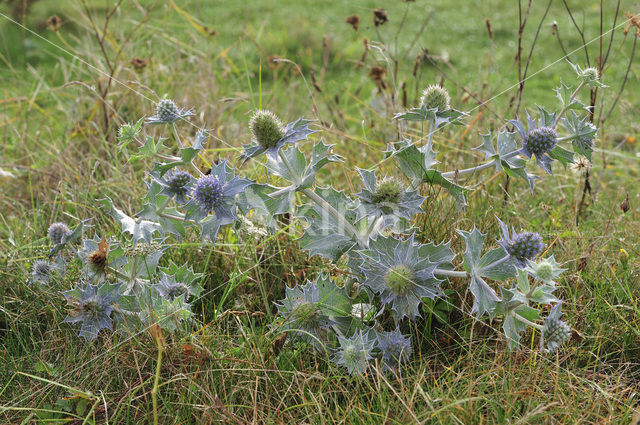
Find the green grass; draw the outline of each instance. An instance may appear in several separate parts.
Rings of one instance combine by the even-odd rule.
[[[143,177],[151,163],[128,163],[115,142],[118,125],[151,113],[154,101],[165,94],[198,110],[192,123],[216,130],[205,159],[239,156],[237,149],[248,140],[247,115],[261,104],[289,121],[301,116],[317,119],[322,139],[345,158],[345,164],[326,167],[318,181],[349,191],[358,191],[355,167],[368,167],[382,160],[381,148],[399,136],[389,117],[402,107],[401,96],[392,99],[389,90],[380,93],[368,75],[371,66],[387,66],[372,48],[360,67],[364,39],[401,58],[394,84],[392,66],[384,77],[390,86],[406,84],[408,106],[415,103],[425,85],[442,80],[458,109],[470,111],[469,126],[447,129],[435,140],[443,171],[472,166],[483,160],[469,149],[479,144],[479,132],[502,126],[514,114],[509,104],[519,78],[515,62],[518,10],[514,1],[475,2],[415,1],[401,26],[405,3],[395,2],[386,9],[391,20],[377,32],[370,21],[377,2],[260,1],[247,8],[244,2],[177,1],[173,3],[144,0],[142,9],[127,1],[110,25],[105,49],[111,61],[118,55],[115,81],[107,98],[107,128],[100,100],[92,90],[104,86],[106,79],[106,64],[84,11],[74,2],[36,2],[25,19],[26,27],[74,54],[75,58],[0,16],[0,135],[0,169],[12,175],[0,177],[0,419],[7,423],[32,423],[75,414],[74,423],[153,423],[152,399],[158,354],[155,340],[147,332],[131,337],[105,332],[87,346],[70,325],[61,324],[66,312],[61,291],[74,286],[79,270],[50,288],[26,284],[32,262],[46,253],[48,224],[58,220],[74,223],[91,217],[96,232],[119,233],[119,228],[94,201],[108,195],[127,213],[137,212],[145,192]],[[417,223],[422,241],[451,241],[454,252],[461,253],[464,245],[454,230],[478,226],[493,242],[499,234],[494,215],[518,227],[539,231],[565,269],[558,292],[568,321],[576,332],[568,346],[552,357],[536,352],[536,334],[522,339],[532,349],[508,354],[499,323],[473,320],[466,280],[454,279],[446,288],[456,292],[445,324],[428,315],[410,327],[416,354],[403,377],[351,378],[310,349],[287,343],[277,356],[272,346],[278,336],[267,327],[286,286],[314,278],[324,265],[297,249],[295,228],[264,241],[237,240],[230,232],[222,234],[216,246],[199,244],[195,237],[174,246],[162,261],[187,262],[204,274],[205,296],[195,304],[196,319],[186,333],[166,334],[157,390],[159,423],[373,424],[638,423],[640,328],[638,177],[638,145],[628,137],[638,137],[637,56],[623,95],[600,132],[591,180],[592,192],[576,225],[577,208],[582,194],[582,178],[558,167],[555,176],[543,176],[533,195],[523,182],[512,181],[504,203],[505,176],[487,172],[472,179],[467,209],[458,210],[453,199],[436,188],[423,187],[428,215]],[[556,20],[568,52],[583,45],[560,1],[555,1],[541,30],[524,88],[523,107],[532,112],[536,104],[555,108],[554,87],[575,77],[557,43],[549,24]],[[617,32],[603,82],[611,87],[598,93],[597,115],[610,107],[624,77],[633,41],[633,28],[623,44],[622,27]],[[599,2],[570,1],[588,42],[599,35]],[[535,2],[523,40],[526,56],[546,4]],[[45,30],[44,21],[55,12],[64,22],[59,34]],[[104,2],[91,0],[89,9],[101,26]],[[413,76],[415,60],[425,47],[437,62],[420,62]],[[149,66],[137,73],[129,62],[134,57],[149,59]],[[344,22],[353,13],[361,17],[359,33]],[[261,180],[269,177],[248,165],[242,170]],[[625,214],[618,207],[628,194],[632,209]],[[624,1],[620,10],[639,13],[632,1]],[[598,55],[598,41],[588,46],[591,61]],[[269,62],[274,54],[300,65]],[[491,19],[494,41],[487,36],[485,18]],[[570,58],[584,66],[583,51],[579,50]],[[483,109],[463,88],[477,99],[492,100]],[[614,11],[610,7],[603,18],[609,26]],[[398,172],[385,162],[384,172]],[[196,129],[182,124],[184,133]]]

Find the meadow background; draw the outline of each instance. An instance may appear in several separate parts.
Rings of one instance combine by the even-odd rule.
[[[150,163],[130,163],[117,147],[118,126],[152,114],[155,102],[165,95],[197,111],[191,126],[182,124],[186,133],[204,125],[216,132],[207,149],[207,159],[237,158],[242,144],[249,141],[248,114],[258,107],[270,108],[288,122],[302,116],[314,120],[321,138],[345,158],[345,164],[326,167],[318,180],[350,192],[358,190],[355,167],[368,168],[382,160],[381,148],[398,137],[392,114],[417,104],[421,91],[429,84],[442,83],[452,95],[453,107],[470,113],[465,126],[450,128],[435,139],[443,169],[450,170],[481,164],[483,155],[471,151],[487,128],[502,128],[518,108],[518,83],[535,39],[518,115],[539,105],[557,106],[554,90],[562,80],[574,83],[575,75],[564,55],[586,67],[584,43],[593,66],[612,36],[597,37],[612,26],[618,1],[566,1],[533,1],[521,39],[523,59],[518,67],[518,23],[527,1],[497,0],[474,2],[426,1],[180,1],[123,0],[104,28],[105,17],[115,1],[35,1],[25,10],[26,1],[0,1],[0,310],[0,421],[6,423],[152,423],[151,391],[156,370],[156,344],[146,333],[127,340],[104,331],[94,343],[86,344],[71,326],[62,323],[66,307],[60,291],[73,287],[74,272],[56,286],[27,285],[32,262],[46,253],[46,230],[53,221],[75,223],[91,217],[95,231],[117,233],[119,228],[94,200],[109,196],[127,213],[134,214],[145,191],[143,176]],[[423,240],[450,240],[458,253],[463,245],[454,229],[477,226],[494,241],[499,233],[494,216],[542,234],[550,250],[567,270],[559,282],[566,319],[575,331],[569,346],[549,357],[532,350],[508,354],[497,323],[482,323],[471,318],[467,282],[454,280],[448,289],[459,293],[455,308],[443,305],[415,325],[416,352],[408,371],[401,378],[351,378],[308,349],[290,344],[276,350],[277,336],[267,328],[286,287],[314,277],[324,264],[298,249],[293,232],[282,232],[257,244],[244,244],[224,233],[214,246],[187,239],[173,247],[162,261],[188,262],[204,275],[206,296],[197,302],[191,332],[168,335],[159,391],[161,423],[375,424],[590,423],[639,423],[638,396],[640,374],[639,197],[639,61],[633,57],[637,27],[617,27],[602,81],[610,88],[598,92],[595,113],[600,121],[589,192],[584,197],[584,175],[555,168],[555,176],[544,176],[533,195],[522,181],[507,181],[503,174],[474,177],[465,210],[437,188],[425,188],[428,215],[418,223]],[[640,11],[637,1],[620,1],[616,26]],[[385,7],[388,23],[373,25],[373,9]],[[242,170],[260,181],[269,178],[249,164]],[[374,66],[385,69],[382,82],[371,77]],[[360,17],[357,31],[345,20],[352,15]],[[566,8],[585,35],[578,32]]]

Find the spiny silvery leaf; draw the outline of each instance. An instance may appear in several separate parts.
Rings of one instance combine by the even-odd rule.
[[[50,251],[48,255],[49,259],[55,255],[67,245],[76,241],[80,239],[85,229],[92,226],[85,224],[90,220],[88,219],[81,222],[69,233],[65,233],[61,238],[60,243],[55,244],[53,248]]]
[[[443,177],[442,173],[432,168],[437,162],[434,155],[426,145],[419,149],[415,144],[410,144],[406,140],[393,145],[389,145],[385,154],[385,158],[394,157],[396,160],[400,169],[407,177],[413,181],[435,185],[439,185],[449,192],[456,200],[460,206],[464,206],[466,202],[465,197],[467,189],[460,186]]]
[[[153,233],[162,231],[160,224],[158,223],[138,218],[139,219],[133,219],[118,209],[114,207],[112,199],[107,196],[103,199],[98,200],[102,205],[103,210],[113,218],[121,223],[122,227],[122,231],[131,234],[134,242],[143,240],[149,243],[152,241]]]
[[[201,238],[203,243],[209,241],[212,243],[215,243],[218,234],[221,228],[236,221],[229,218],[225,218],[219,219],[214,216],[209,216],[204,219],[199,221],[198,225],[200,229]]]
[[[185,236],[187,223],[184,219],[184,214],[173,207],[167,207],[168,197],[163,189],[162,184],[152,178],[146,184],[148,188],[147,194],[144,198],[145,202],[141,211],[136,214],[140,218],[159,223],[160,225],[160,232],[163,236],[168,233],[178,236]],[[162,211],[163,215],[158,215],[159,211]]]
[[[494,271],[490,266],[495,260],[494,260],[500,253],[492,251],[484,256],[482,254],[482,250],[485,236],[474,226],[471,232],[459,230],[457,232],[462,236],[465,241],[466,246],[465,248],[463,266],[470,276],[471,280],[469,288],[474,296],[474,303],[472,309],[472,314],[476,313],[478,317],[488,313],[490,317],[493,317],[496,306],[500,299],[494,290],[482,279],[483,267],[485,268],[484,274],[492,275]]]
[[[556,96],[561,102],[563,106],[566,110],[584,110],[589,108],[576,98],[572,99],[571,100],[572,90],[568,87],[561,81],[560,86],[553,90],[556,92]]]
[[[394,216],[398,218],[403,218],[410,219],[416,214],[422,212],[421,206],[425,198],[419,195],[417,191],[406,190],[397,180],[388,178],[384,179],[379,183],[376,178],[375,170],[369,170],[357,169],[363,181],[363,187],[361,192],[356,195],[361,201],[361,208],[358,209],[359,215],[358,220],[371,217],[381,217]],[[396,221],[391,221],[392,225]]]
[[[170,162],[164,163],[155,163],[152,172],[162,176],[168,171],[176,167],[181,166],[186,166],[190,165],[192,160],[196,157],[201,150],[203,150],[202,141],[198,138],[196,138],[194,146],[190,147],[180,148],[180,158]]]
[[[279,215],[286,214],[291,212],[291,191],[281,191],[278,195],[274,195],[279,189],[269,185],[259,184],[253,184],[245,189],[245,191],[239,194],[236,199],[237,205],[241,212],[245,215],[254,215],[267,227],[274,228],[276,223],[275,219]]]
[[[310,256],[319,255],[335,261],[345,252],[354,246],[355,242],[352,235],[334,217],[330,215],[322,208],[314,203],[305,205],[299,209],[298,213],[300,217],[305,219],[308,224],[304,234],[297,240],[302,249],[309,251]],[[315,192],[341,214],[350,225],[355,225],[356,219],[356,212],[352,209],[353,201],[342,192],[329,187],[330,188],[317,188]]]
[[[421,122],[429,120],[430,121],[435,121],[435,128],[439,128],[447,124],[451,124],[462,125],[460,118],[468,114],[452,109],[441,111],[436,110],[438,109],[429,109],[423,105],[419,107],[410,109],[404,112],[398,113],[392,119]]]
[[[350,298],[348,297],[343,288],[337,287],[329,275],[321,274],[316,280],[316,284],[318,288],[321,303],[320,304],[320,308],[328,317],[339,316],[349,316],[352,308],[352,303]]]
[[[170,300],[162,296],[156,289],[149,286],[145,286],[138,298],[140,305],[139,316],[143,326],[148,327],[154,324],[158,324],[161,328],[170,332],[176,332],[182,323],[190,319],[193,315],[190,304],[185,301],[185,294],[181,295]]]
[[[312,186],[314,182],[316,172],[325,165],[330,162],[337,162],[342,160],[338,155],[328,154],[332,146],[320,142],[314,145],[309,164],[307,164],[306,159],[300,150],[294,146],[289,149],[280,152],[287,159],[290,169],[279,156],[274,157],[268,156],[266,166],[271,173],[283,178],[293,183],[291,190],[299,188],[307,188]]]
[[[571,111],[562,118],[561,122],[569,133],[568,137],[571,137],[572,145],[575,152],[591,160],[597,129],[593,123],[589,122],[588,117],[581,118],[573,111]]]
[[[189,292],[196,298],[199,297],[203,289],[201,282],[203,275],[202,273],[194,273],[192,268],[185,264],[181,266],[178,266],[170,260],[169,266],[158,268],[161,272],[174,277],[177,281],[182,282],[189,288]]]
[[[146,158],[152,158],[165,148],[164,141],[166,141],[166,138],[158,138],[157,144],[153,137],[146,135],[145,138],[145,143],[139,148],[137,153],[130,155],[129,161],[133,163],[139,160]]]
[[[529,302],[547,305],[560,301],[552,294],[556,289],[555,282],[545,283],[540,285],[536,283],[536,285],[532,288],[529,281],[529,271],[520,269],[517,276],[517,287],[522,294],[523,298]]]
[[[509,350],[513,351],[520,348],[520,334],[526,331],[528,324],[518,319],[519,316],[531,322],[535,323],[540,317],[539,312],[537,309],[524,305],[520,305],[509,312],[505,317],[503,321],[503,330],[507,338]]]

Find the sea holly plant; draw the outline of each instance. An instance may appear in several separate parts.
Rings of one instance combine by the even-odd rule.
[[[490,168],[527,181],[532,191],[537,177],[526,170],[527,161],[533,157],[544,172],[551,173],[555,160],[566,166],[574,161],[574,152],[585,156],[592,152],[596,129],[581,115],[588,112],[578,99],[580,88],[595,84],[593,73],[577,69],[580,83],[574,91],[564,84],[556,91],[562,107],[558,113],[538,108],[535,119],[527,113],[525,125],[516,118],[498,131],[485,134],[478,149],[488,162],[471,168],[447,171],[437,169],[436,134],[449,124],[460,124],[466,115],[451,108],[451,99],[443,87],[428,86],[418,107],[394,116],[407,125],[427,124],[427,136],[415,142],[406,137],[388,147],[383,158],[395,160],[400,172],[385,175],[377,168],[357,170],[361,181],[355,194],[317,184],[319,170],[342,160],[311,126],[313,122],[300,118],[286,125],[271,111],[255,111],[249,121],[249,142],[236,162],[231,158],[206,159],[207,130],[201,129],[191,138],[181,137],[178,126],[194,114],[168,99],[161,99],[146,124],[169,129],[167,137],[147,135],[143,120],[123,126],[119,132],[119,147],[131,161],[153,161],[145,180],[147,192],[136,215],[125,211],[107,197],[99,201],[102,210],[121,226],[121,235],[109,238],[97,233],[82,240],[80,247],[74,247],[89,227],[80,223],[73,231],[57,222],[49,230],[52,247],[50,254],[62,266],[65,261],[78,261],[83,269],[81,280],[62,293],[71,307],[66,322],[80,325],[80,336],[92,341],[104,330],[139,332],[154,324],[175,333],[193,321],[192,302],[210,293],[202,291],[201,276],[189,266],[162,261],[180,239],[199,236],[203,243],[215,244],[222,229],[226,235],[249,224],[275,231],[286,220],[290,234],[299,230],[298,245],[311,256],[322,257],[327,268],[309,280],[284,289],[285,297],[272,305],[277,316],[269,328],[269,334],[287,333],[290,343],[309,345],[351,374],[360,375],[379,370],[400,374],[415,350],[408,330],[434,302],[457,305],[449,279],[463,279],[474,301],[469,313],[477,320],[488,319],[501,324],[508,349],[520,349],[520,339],[526,330],[538,335],[541,351],[555,351],[570,339],[570,328],[561,318],[556,282],[563,270],[551,255],[543,258],[544,238],[538,233],[514,229],[496,218],[503,237],[491,243],[478,228],[457,230],[465,251],[456,254],[448,241],[426,241],[416,227],[416,218],[424,214],[422,184],[441,185],[463,207],[468,189],[457,182],[462,178]],[[50,284],[53,266],[40,260],[35,263],[31,281]],[[233,166],[264,166],[267,182],[255,182]],[[569,141],[574,150],[560,146]],[[68,252],[75,249],[75,260]]]

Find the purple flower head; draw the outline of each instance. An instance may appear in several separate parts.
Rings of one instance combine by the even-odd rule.
[[[293,287],[295,288],[286,287],[286,296],[277,306],[279,315],[284,318],[284,322],[280,327],[281,330],[290,330],[294,339],[300,339],[311,343],[317,347],[319,344],[319,337],[323,336],[332,323],[333,323],[321,308],[321,301],[319,289],[315,282],[308,281],[305,285]]]
[[[554,129],[549,127],[541,127],[529,131],[522,142],[523,150],[529,153],[529,157],[533,154],[537,157],[547,153],[553,149],[557,143],[557,135]]]
[[[525,130],[524,126],[520,120],[508,120],[512,123],[522,139],[522,147],[519,152],[528,158],[535,156],[537,163],[546,171],[551,174],[551,162],[554,160],[548,154],[556,147],[557,141],[557,135],[554,129],[541,119],[540,127],[530,116],[527,111],[528,130]]]
[[[147,118],[146,122],[149,124],[171,124],[178,120],[183,119],[194,114],[192,109],[187,110],[179,108],[174,101],[165,98],[159,101],[156,106],[156,113],[154,116]]]
[[[175,276],[169,276],[163,273],[157,284],[152,285],[159,292],[162,297],[166,298],[171,301],[180,296],[185,294],[185,301],[190,293],[189,289],[184,283],[180,282],[176,282]]]
[[[359,330],[348,338],[338,334],[338,339],[340,346],[332,359],[337,364],[347,368],[350,375],[363,375],[370,366],[370,362],[373,358],[373,352],[376,342],[374,332],[371,330],[363,331]]]
[[[380,351],[383,369],[392,371],[397,369],[409,359],[413,351],[411,344],[411,338],[402,334],[397,327],[394,331],[384,331],[380,332],[376,331],[377,346]]]
[[[499,219],[498,219],[502,232],[502,239],[498,242],[511,257],[515,259],[518,267],[523,269],[543,250],[544,246],[541,236],[537,233],[528,231],[517,233],[512,229],[511,235],[507,226]]]
[[[33,269],[31,275],[31,282],[49,284],[51,276],[53,272],[53,267],[48,261],[44,260],[36,260],[33,265]]]
[[[383,304],[388,304],[398,320],[407,317],[413,319],[420,316],[419,305],[424,297],[433,299],[443,294],[439,286],[441,281],[436,279],[433,272],[443,259],[431,260],[431,247],[427,245],[419,245],[414,243],[413,234],[408,240],[404,241],[390,237],[379,237],[371,242],[368,250],[356,251],[362,260],[361,270],[364,275],[363,285],[379,295]]]
[[[48,235],[52,243],[55,245],[62,243],[64,237],[68,237],[72,233],[68,226],[61,222],[57,222],[50,225],[48,231]]]
[[[252,182],[246,179],[235,176],[232,170],[227,167],[226,160],[217,165],[213,165],[210,174],[204,176],[197,180],[192,190],[193,199],[190,203],[196,206],[196,215],[200,218],[206,217],[209,213],[214,212],[216,219],[222,222],[231,222],[236,220],[235,210],[235,199],[236,195],[244,191]]]
[[[101,285],[93,285],[82,281],[75,289],[63,292],[64,295],[70,307],[68,314],[62,323],[81,323],[81,328],[78,336],[84,337],[88,341],[95,339],[101,329],[112,329],[112,321],[111,314],[113,311],[113,306],[120,296],[120,284],[114,284],[104,283]]]

